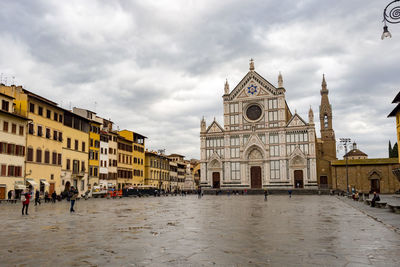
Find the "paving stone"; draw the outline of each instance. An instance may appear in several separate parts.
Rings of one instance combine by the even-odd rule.
[[[324,266],[400,266],[400,235],[387,225],[376,220],[363,211],[348,203],[353,201],[330,196],[295,196],[271,195],[266,202],[262,196],[205,196],[199,200],[196,196],[123,199],[112,200],[102,199],[81,200],[76,203],[76,213],[70,214],[67,202],[30,207],[30,216],[20,215],[21,206],[9,204],[0,206],[2,225],[0,233],[0,255],[2,266],[28,265],[33,266],[203,266],[307,266],[315,265]]]

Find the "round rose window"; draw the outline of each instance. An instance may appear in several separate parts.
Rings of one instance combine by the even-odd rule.
[[[247,118],[254,121],[259,119],[260,118],[262,114],[262,110],[261,110],[260,106],[256,105],[251,105],[247,108],[246,113]]]

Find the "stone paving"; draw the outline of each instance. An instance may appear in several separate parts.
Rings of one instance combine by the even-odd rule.
[[[400,234],[349,205],[336,197],[328,196],[294,196],[290,199],[285,195],[271,195],[266,203],[261,196],[246,196],[205,196],[199,200],[197,196],[120,199],[115,200],[99,199],[77,201],[75,214],[68,213],[68,203],[46,204],[36,207],[30,206],[30,216],[21,216],[21,205],[6,204],[0,205],[1,222],[0,241],[0,266],[213,266],[400,266]]]
[[[367,205],[362,201],[355,201],[346,197],[337,197],[341,200],[357,209],[366,214],[372,218],[384,224],[388,227],[393,229],[395,231],[400,234],[400,214],[392,213],[388,207],[384,208],[370,207],[372,206]],[[400,205],[400,196],[396,195],[380,195],[381,201],[389,204]]]

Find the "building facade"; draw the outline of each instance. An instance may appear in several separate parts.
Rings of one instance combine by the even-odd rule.
[[[185,182],[187,169],[187,164],[185,160],[183,155],[176,154],[172,154],[166,157],[177,164],[176,165],[175,167],[175,164],[170,165],[174,171],[176,167],[176,177],[175,179],[175,175],[173,171],[172,175],[171,179],[173,179],[177,181],[171,183],[171,188],[175,188],[176,191],[183,191]]]
[[[8,198],[8,192],[14,191],[14,196],[19,197],[21,191],[26,188],[24,179],[25,175],[25,164],[26,142],[26,131],[28,119],[27,118],[16,113],[14,109],[14,97],[4,94],[0,90],[0,169],[0,199],[4,199]]]
[[[99,181],[100,151],[100,128],[101,124],[96,120],[96,113],[89,110],[74,107],[72,112],[90,120],[89,137],[89,165],[88,180],[89,178],[88,187],[90,190],[94,186],[99,185]]]
[[[118,153],[117,176],[118,189],[123,189],[121,188],[133,186],[133,171],[132,158],[133,146],[133,142],[119,135],[117,139],[118,144],[117,155]]]
[[[61,181],[64,191],[68,191],[72,185],[82,193],[86,192],[89,188],[88,171],[88,154],[89,149],[88,144],[90,124],[90,120],[80,116],[68,110],[64,110],[64,120],[62,150],[62,166]]]
[[[132,156],[133,179],[133,186],[140,186],[145,184],[144,180],[145,180],[144,174],[145,168],[145,136],[139,134],[128,130],[119,131],[119,135],[132,142],[133,147]]]
[[[278,87],[274,86],[255,71],[254,62],[251,61],[249,71],[237,86],[230,92],[228,82],[225,83],[225,93],[223,97],[224,126],[223,127],[215,120],[207,127],[204,118],[201,122],[200,140],[201,144],[201,188],[224,188],[228,189],[249,188],[259,189],[264,188],[284,188],[303,187],[312,188],[317,187],[316,138],[312,110],[309,115],[309,122],[304,121],[296,112],[292,114],[286,102],[282,76],[278,75]]]
[[[371,193],[376,192],[386,194],[392,194],[399,190],[400,190],[400,184],[392,170],[398,169],[400,165],[397,158],[376,158],[372,159],[365,158],[361,159],[348,159],[348,183],[350,191],[353,188],[358,191],[364,193]],[[346,191],[347,182],[346,175],[346,160],[333,160],[331,163],[332,168],[333,188],[339,190]]]
[[[169,159],[163,155],[153,151],[146,151],[145,154],[145,181],[144,179],[145,184],[159,189],[167,192],[171,192],[170,174],[169,163]]]
[[[28,117],[31,121],[28,125],[26,161],[26,182],[28,187],[35,191],[39,190],[41,194],[56,191],[58,195],[62,190],[61,174],[63,138],[63,115],[64,111],[54,102],[22,88],[16,91],[16,102],[22,110],[26,106]]]

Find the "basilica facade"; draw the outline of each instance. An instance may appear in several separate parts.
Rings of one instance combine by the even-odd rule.
[[[234,89],[230,91],[228,81],[225,85],[223,99],[223,107],[224,119],[223,126],[215,120],[207,126],[204,117],[201,122],[200,138],[201,142],[201,188],[237,189],[251,188],[255,189],[278,188],[314,188],[318,187],[317,168],[317,143],[313,112],[310,107],[307,122],[296,113],[292,113],[288,106],[286,101],[282,75],[278,75],[278,86],[276,87],[255,71],[254,63],[251,59],[249,71]],[[327,116],[321,119],[326,127],[331,126]]]

